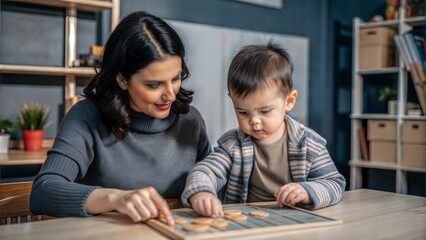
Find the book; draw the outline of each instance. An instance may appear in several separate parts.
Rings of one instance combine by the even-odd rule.
[[[416,44],[415,39],[413,34],[409,33],[410,34],[405,34],[403,37],[408,50],[409,56],[411,60],[412,63],[416,62],[418,63],[422,63],[423,62],[422,57],[424,58],[423,53],[422,55],[423,50],[422,48],[420,52]],[[423,64],[420,64],[421,71],[422,70],[423,72],[423,66],[421,66]]]
[[[426,81],[425,66],[424,66],[426,57],[425,50],[425,40],[423,37],[415,35],[408,33],[409,34],[400,35],[393,37],[399,54],[406,68],[410,73],[412,78],[419,101],[422,112],[426,115]]]
[[[418,54],[420,58],[420,62],[424,62],[426,59],[426,54],[425,50],[426,45],[426,41],[425,37],[415,34],[412,35],[412,36],[414,43],[416,47],[417,53]]]
[[[404,66],[409,72],[411,69],[411,63],[410,59],[408,55],[408,51],[405,44],[404,40],[401,36],[397,35],[394,36],[394,40],[399,56],[402,60]]]
[[[367,137],[366,128],[364,127],[360,127],[359,132],[359,138],[360,142],[361,154],[362,159],[368,161],[369,159],[369,150]]]

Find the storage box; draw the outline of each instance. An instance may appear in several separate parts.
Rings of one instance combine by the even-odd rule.
[[[394,61],[393,60],[393,55],[392,51],[393,51],[390,47],[382,45],[373,45],[371,46],[366,46],[360,47],[359,62],[359,69],[366,69],[383,68],[392,66]]]
[[[367,125],[367,131],[368,129],[367,137],[369,141],[378,140],[383,141],[396,141],[396,121],[394,120],[379,120],[373,119],[375,120],[368,120]]]
[[[381,45],[385,46],[394,45],[393,37],[396,33],[395,30],[385,27],[378,27],[380,28],[361,29],[359,33],[360,36],[359,41],[359,46],[376,45]]]
[[[402,139],[403,143],[409,143],[426,144],[426,121],[405,121],[403,122],[402,131]]]
[[[426,121],[415,121],[409,120],[411,121],[404,121],[402,128],[402,140],[403,144],[402,161],[403,166],[413,167],[426,168]]]
[[[396,163],[396,142],[394,141],[370,141],[370,161],[379,162]]]
[[[403,144],[402,161],[402,166],[413,167],[426,168],[426,144],[405,143]]]
[[[393,37],[396,32],[392,29],[384,27],[377,28],[365,29],[360,30],[359,43],[359,68],[362,69],[380,68],[389,67],[394,65],[394,44]]]

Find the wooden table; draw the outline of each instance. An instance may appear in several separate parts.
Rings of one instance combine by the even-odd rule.
[[[47,155],[47,149],[43,149],[40,151],[31,151],[15,150],[11,150],[7,153],[0,153],[0,166],[17,165],[22,165],[43,164],[46,159]]]
[[[241,238],[242,239],[346,239],[426,239],[426,198],[371,190],[360,189],[346,192],[343,201],[337,205],[313,212],[328,217],[342,220],[343,224],[335,226],[314,228],[276,233],[259,236],[252,236]],[[41,239],[45,240],[52,239],[121,239],[168,239],[145,224],[134,224],[128,217],[114,213],[108,213],[100,216],[89,218],[65,218],[39,222],[0,226],[0,239]]]

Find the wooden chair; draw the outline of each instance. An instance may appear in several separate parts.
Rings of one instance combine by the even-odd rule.
[[[54,219],[54,217],[43,215],[34,215],[30,212],[29,207],[29,199],[31,191],[32,185],[32,181],[25,182],[0,183],[0,225],[9,224],[22,223],[26,222],[46,220],[50,219]],[[184,207],[179,199],[166,199],[171,209],[179,208]]]
[[[32,184],[31,180],[26,182],[22,182],[0,183],[0,225],[6,224],[10,224],[19,223],[52,219],[53,217],[46,216],[42,215],[34,215],[30,212],[29,207],[29,198],[31,191]]]

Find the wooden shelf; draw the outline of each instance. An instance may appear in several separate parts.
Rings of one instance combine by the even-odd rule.
[[[64,32],[65,45],[64,46],[64,66],[36,66],[26,65],[0,64],[0,73],[20,74],[39,75],[48,75],[65,76],[64,92],[64,108],[66,113],[72,106],[72,102],[76,102],[76,77],[93,77],[96,73],[95,69],[90,67],[70,67],[76,59],[77,39],[77,12],[79,11],[100,12],[106,10],[111,11],[111,29],[114,29],[119,20],[119,14],[120,0],[111,0],[107,1],[97,0],[7,0],[5,1],[29,4],[56,7],[66,9],[64,19],[65,23]]]
[[[399,22],[398,18],[394,20],[387,20],[379,22],[361,22],[359,25],[360,29],[364,29],[382,27],[391,27],[396,29],[398,26]],[[416,16],[414,17],[410,17],[403,20],[404,23],[414,26],[423,26],[425,21],[426,21],[426,17],[424,16]]]
[[[405,166],[399,166],[395,163],[378,162],[362,160],[350,160],[349,163],[350,166],[353,167],[370,168],[375,169],[396,170],[400,170],[408,172],[422,172],[426,173],[426,168],[413,167]]]
[[[401,118],[404,120],[415,120],[422,121],[426,120],[426,116],[425,115],[417,116],[412,116],[406,115]]]
[[[398,167],[396,163],[395,163],[375,162],[362,160],[350,160],[349,163],[350,166],[354,166],[358,167],[369,168],[383,169],[392,170],[396,170]]]
[[[401,170],[403,171],[410,172],[417,172],[426,173],[426,169],[422,168],[415,167],[401,166]]]
[[[351,114],[350,117],[352,119],[359,119],[363,120],[374,119],[381,119],[392,120],[396,120],[397,118],[397,116],[396,115],[382,114]]]
[[[113,7],[113,3],[111,2],[95,0],[8,0],[6,1],[14,2],[18,2],[34,4],[48,6],[56,7],[69,8],[75,8],[78,10],[93,12],[100,12],[104,10],[112,9]]]
[[[399,67],[387,67],[389,68],[371,69],[366,69],[360,70],[359,69],[358,74],[363,75],[369,75],[384,74],[388,74],[399,73]]]
[[[11,150],[7,153],[4,153],[0,154],[0,166],[13,165],[24,165],[39,164],[43,164],[46,159],[47,155],[47,149],[44,149],[40,151],[33,151],[35,152],[30,151],[16,150]]]
[[[406,18],[404,22],[405,23],[409,24],[413,26],[423,26],[425,25],[426,17],[426,16],[416,16],[414,17]]]
[[[55,75],[64,76],[68,75],[81,76],[94,76],[95,72],[94,68],[84,67],[74,67],[68,68],[64,67],[44,66],[17,65],[0,64],[0,72],[4,73],[25,74],[51,75]]]
[[[381,114],[351,114],[350,117],[352,119],[359,120],[378,119],[392,120],[396,120],[398,119],[397,115]],[[402,118],[404,120],[423,121],[425,121],[426,119],[426,115],[416,116],[403,115]]]
[[[390,27],[397,28],[398,26],[399,21],[397,20],[384,20],[386,21],[376,22],[362,22],[359,24],[359,28],[362,29],[374,28],[381,27]]]

